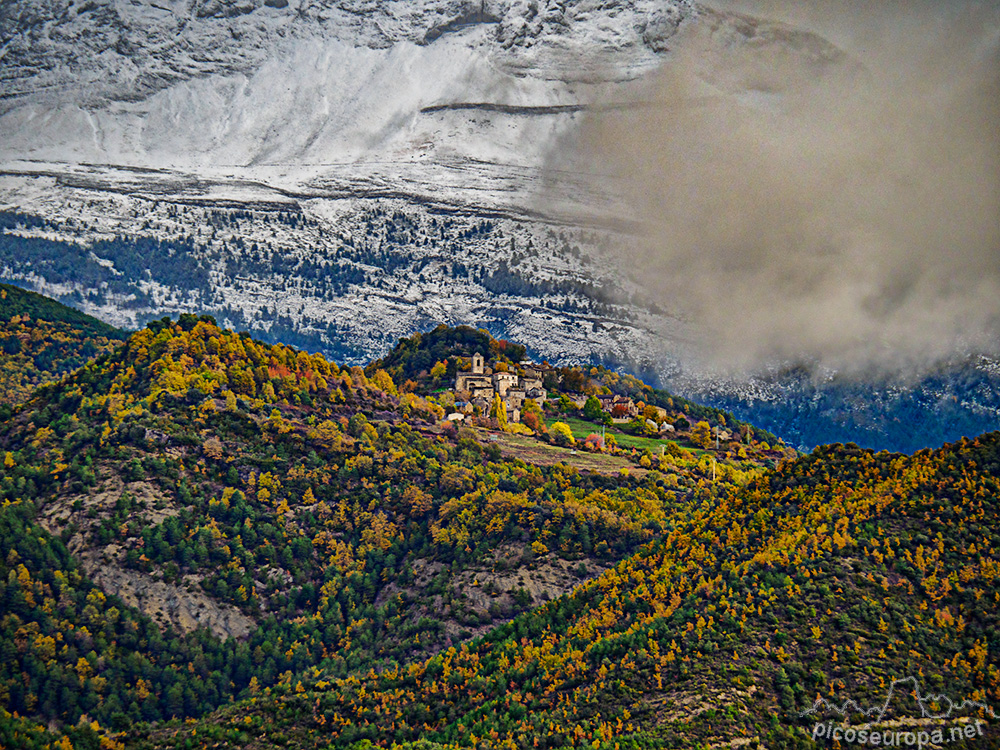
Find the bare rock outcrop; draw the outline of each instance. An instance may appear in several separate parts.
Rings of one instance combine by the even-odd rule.
[[[108,594],[115,595],[151,618],[162,627],[170,627],[185,633],[206,627],[221,638],[246,637],[256,626],[255,621],[234,606],[212,599],[200,588],[201,576],[187,575],[178,582],[164,580],[161,571],[145,572],[125,567],[123,561],[127,549],[117,544],[97,545],[94,529],[115,511],[118,500],[127,492],[139,505],[138,513],[147,522],[155,525],[180,512],[181,508],[151,483],[144,481],[125,482],[117,475],[102,477],[101,483],[93,493],[56,498],[42,507],[40,521],[51,533],[60,534],[67,523],[74,523],[75,531],[68,541],[67,547],[80,561],[85,573]]]
[[[220,637],[246,637],[256,626],[255,621],[233,606],[218,602],[197,588],[197,581],[191,576],[184,585],[167,582],[147,574],[102,561],[99,553],[89,553],[82,557],[82,564],[89,577],[107,592],[119,596],[125,603],[138,609],[162,626],[171,626],[183,632],[190,632],[199,628],[207,628]]]

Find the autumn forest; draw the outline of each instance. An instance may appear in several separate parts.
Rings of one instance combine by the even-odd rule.
[[[816,720],[863,722],[822,711],[832,703],[882,704],[897,727],[968,700],[942,723],[983,721],[984,733],[949,745],[1000,748],[991,707],[1000,704],[1000,434],[992,433],[906,456],[832,444],[803,455],[756,427],[599,366],[554,367],[546,377],[547,398],[516,425],[478,408],[456,419],[448,384],[478,350],[513,373],[525,349],[472,327],[442,327],[405,339],[369,367],[339,365],[321,356],[225,329],[208,316],[158,320],[129,335],[32,293],[0,284],[0,710],[0,748],[292,748],[811,748],[833,744],[814,735]],[[603,416],[597,398],[614,393],[639,405],[632,421]],[[911,676],[931,698],[918,705],[916,691],[889,688]],[[643,415],[661,415],[670,432],[656,434]]]

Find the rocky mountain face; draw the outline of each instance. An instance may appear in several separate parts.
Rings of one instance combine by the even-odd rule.
[[[811,73],[846,64],[843,52],[814,34],[704,8],[688,0],[420,0],[46,0],[16,0],[0,7],[0,210],[0,275],[69,302],[116,325],[133,327],[171,312],[209,312],[233,326],[358,362],[382,355],[397,338],[439,323],[469,323],[530,344],[532,354],[558,361],[617,362],[679,388],[725,402],[745,417],[777,431],[743,384],[684,370],[686,345],[700,335],[663,300],[650,299],[605,248],[632,241],[634,216],[610,177],[595,179],[562,148],[592,112],[636,105],[634,87],[667,61],[683,35],[701,33],[706,44],[731,54],[793,56]],[[707,57],[698,72],[704,96],[737,96],[757,85]]]
[[[77,94],[76,102],[140,101],[182,82],[219,74],[254,74],[264,62],[283,56],[287,45],[312,41],[352,46],[363,61],[361,50],[388,50],[402,43],[426,48],[446,35],[484,24],[492,28],[486,52],[498,64],[499,72],[515,72],[538,78],[590,80],[628,78],[630,67],[648,67],[692,10],[691,2],[660,3],[649,0],[620,4],[593,2],[527,2],[523,0],[422,0],[418,2],[358,0],[253,0],[232,2],[227,0],[95,1],[8,2],[0,13],[0,33],[5,41],[4,56],[10,61],[4,83],[5,98],[36,97],[40,87],[53,90],[47,100],[65,104],[68,90]],[[603,55],[611,65],[599,69],[596,64]]]
[[[681,22],[696,15],[690,2],[564,3],[458,1],[404,2],[117,2],[12,3],[5,6],[0,24],[3,46],[4,156],[137,166],[306,169],[278,182],[302,185],[344,161],[448,164],[464,157],[504,165],[539,166],[546,147],[601,87],[633,79],[656,66]]]

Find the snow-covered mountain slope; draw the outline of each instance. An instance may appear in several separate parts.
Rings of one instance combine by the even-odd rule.
[[[19,280],[127,328],[168,313],[196,310],[213,313],[228,325],[329,353],[352,362],[366,362],[385,353],[399,338],[438,324],[470,322],[530,346],[533,353],[562,363],[596,358],[650,369],[662,311],[600,264],[594,250],[607,241],[608,233],[493,215],[438,211],[402,198],[368,198],[180,203],[77,187],[68,203],[53,178],[24,178],[16,193],[28,205],[33,215],[49,217],[41,223],[22,215],[1,216],[0,263],[4,277]],[[683,340],[683,327],[674,324],[677,340]]]
[[[648,0],[626,3],[403,1],[137,2],[106,0],[80,4],[66,1],[39,5],[33,1],[6,3],[2,11],[0,159],[16,172],[24,159],[56,165],[89,163],[188,171],[222,185],[258,181],[283,190],[335,196],[372,180],[433,196],[442,192],[463,203],[503,203],[526,209],[532,204],[531,182],[515,171],[542,167],[549,150],[580,116],[581,109],[613,87],[653,69],[681,22],[695,15],[690,3]],[[492,176],[484,163],[512,173]],[[490,186],[506,177],[513,185]]]
[[[110,166],[159,171],[125,173],[126,189],[189,197],[211,185],[212,195],[244,199],[248,193],[276,191],[313,198],[379,194],[410,195],[478,210],[492,208],[588,223],[623,219],[629,210],[593,180],[580,181],[559,162],[559,144],[576,129],[590,106],[612,107],[628,98],[629,86],[663,64],[677,35],[704,26],[708,40],[726,49],[791,50],[809,69],[836,60],[836,49],[814,35],[710,11],[687,0],[389,0],[270,0],[13,0],[0,7],[0,172],[75,174],[82,165],[88,185],[122,187],[122,176]],[[740,87],[724,71],[705,68],[706,92]],[[540,196],[542,167],[546,178],[544,206]]]

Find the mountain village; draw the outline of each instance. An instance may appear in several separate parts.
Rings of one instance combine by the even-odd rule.
[[[558,377],[558,370],[547,362],[537,363],[524,361],[511,365],[504,362],[494,362],[488,365],[483,355],[477,352],[472,356],[470,369],[456,373],[454,388],[455,412],[448,416],[451,421],[464,420],[466,415],[474,413],[487,414],[491,411],[495,398],[499,399],[505,409],[508,423],[520,423],[525,402],[530,399],[542,408],[550,395],[544,384],[546,378]],[[611,393],[594,395],[601,407],[601,411],[609,415],[611,423],[626,423],[645,415],[653,430],[662,434],[675,432],[674,426],[667,421],[668,415],[665,409],[638,403],[628,396]],[[576,408],[583,408],[588,398],[587,394],[568,394],[568,398]]]
[[[543,384],[544,376],[554,369],[549,364],[519,363],[515,371],[511,371],[506,363],[496,363],[495,368],[487,366],[483,355],[477,352],[471,357],[471,370],[457,373],[454,387],[457,407],[462,412],[472,412],[477,406],[482,413],[489,413],[494,397],[498,396],[506,409],[508,422],[520,422],[523,405],[527,399],[533,399],[540,407],[544,405],[548,393]]]

